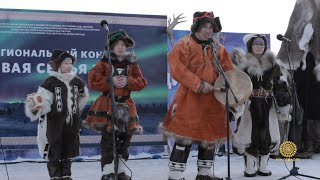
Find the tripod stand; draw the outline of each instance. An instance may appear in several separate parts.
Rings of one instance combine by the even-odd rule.
[[[229,89],[236,103],[238,103],[238,100],[234,93],[226,76],[222,68],[218,58],[216,54],[217,53],[217,49],[214,44],[215,43],[211,42],[213,52],[212,53],[214,57],[214,64],[220,76],[222,76],[224,81],[224,89],[226,96],[225,102],[225,106],[227,118],[227,125],[226,129],[227,137],[227,155],[228,173],[228,177],[226,177],[226,180],[231,180],[230,173],[230,136],[229,130],[230,128],[230,118],[229,114],[230,110],[229,99]]]
[[[113,149],[114,169],[114,180],[118,180],[118,170],[119,160],[119,156],[117,152],[117,141],[115,125],[116,119],[115,114],[116,116],[116,107],[114,91],[114,84],[112,79],[113,77],[113,71],[111,70],[110,71],[109,77],[110,81],[110,93],[111,105],[110,110],[112,113],[111,119],[112,125],[112,138]],[[107,21],[103,20],[101,22],[101,26],[104,27],[104,28],[106,32],[106,50],[108,61],[109,67],[111,68],[112,66],[112,64],[110,54],[109,30]],[[105,56],[105,53],[102,55]]]
[[[294,79],[294,72],[293,67],[292,67],[290,58],[289,49],[288,45],[289,41],[284,41],[286,47],[286,51],[287,53],[289,66],[290,70],[291,80],[291,88],[292,102],[292,110],[293,108],[292,114],[293,128],[293,132],[294,142],[296,141],[296,137],[295,133],[296,129],[296,116],[298,99],[297,98],[296,85]],[[291,176],[299,176],[316,179],[320,179],[320,178],[303,174],[299,174],[298,169],[300,168],[296,167],[296,162],[294,158],[293,160],[293,166],[291,170],[290,171],[289,170],[290,174],[283,177],[278,180],[280,180],[285,179]]]

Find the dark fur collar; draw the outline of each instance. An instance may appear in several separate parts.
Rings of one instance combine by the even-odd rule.
[[[111,56],[112,63],[126,63],[133,64],[137,63],[138,60],[137,59],[135,53],[131,52],[126,52],[124,55],[124,60],[120,62],[117,58],[115,54],[111,52],[110,56]],[[100,60],[102,61],[106,61],[106,62],[108,61],[107,57],[102,57],[104,58]]]
[[[196,37],[195,33],[191,33],[191,35],[192,39],[193,39],[199,44],[203,45],[203,46],[211,44],[210,43],[210,41],[209,40],[205,41],[200,40]]]

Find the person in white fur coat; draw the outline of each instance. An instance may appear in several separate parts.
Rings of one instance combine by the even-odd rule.
[[[26,116],[30,118],[32,122],[39,118],[37,139],[40,156],[48,160],[47,165],[49,175],[51,179],[58,179],[71,180],[71,158],[78,156],[80,143],[79,139],[80,125],[80,117],[82,110],[86,104],[89,96],[88,89],[84,81],[71,71],[75,62],[75,58],[66,51],[64,50],[57,49],[52,52],[51,61],[48,63],[51,65],[52,69],[49,76],[40,85],[36,93],[28,95],[25,107]]]
[[[280,68],[276,61],[276,57],[271,51],[267,50],[267,43],[265,35],[255,34],[248,34],[243,37],[244,42],[247,46],[247,53],[234,49],[231,54],[233,62],[237,67],[247,73],[251,79],[253,86],[253,91],[248,101],[243,106],[246,108],[237,108],[243,110],[237,124],[237,128],[233,136],[233,143],[234,151],[240,155],[244,155],[245,165],[244,176],[249,177],[253,177],[257,175],[266,176],[270,176],[272,173],[267,168],[270,153],[275,151],[279,148],[280,140],[280,136],[278,122],[278,118],[282,118],[285,114],[289,115],[290,99],[290,95],[288,86],[287,78],[282,75]],[[239,115],[234,116],[239,117]]]

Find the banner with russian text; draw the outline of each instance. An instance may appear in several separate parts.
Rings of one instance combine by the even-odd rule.
[[[22,144],[26,142],[26,138],[30,137],[35,138],[37,131],[37,124],[31,122],[24,114],[24,104],[27,94],[35,92],[42,81],[48,74],[50,67],[48,64],[53,49],[65,49],[77,58],[74,68],[78,75],[87,82],[87,73],[98,61],[105,46],[106,34],[105,29],[101,27],[100,22],[105,19],[109,25],[110,32],[120,29],[126,30],[131,37],[135,40],[136,46],[129,50],[136,53],[142,72],[148,82],[147,87],[141,91],[137,92],[132,92],[132,98],[135,100],[141,123],[144,128],[144,136],[139,136],[132,141],[143,142],[162,140],[162,137],[157,130],[157,126],[163,119],[167,109],[167,66],[166,62],[167,52],[167,36],[165,30],[167,23],[166,16],[154,15],[136,15],[82,12],[50,11],[26,10],[0,9],[0,123],[0,137],[7,137],[3,139],[5,144]],[[100,95],[100,92],[90,91],[90,100],[85,110],[89,108],[91,103]],[[96,135],[97,133],[87,129],[83,129],[81,136],[92,135]],[[12,140],[11,137],[24,137],[23,142],[18,138]],[[84,110],[83,116],[87,115]],[[97,139],[93,142],[99,142]]]

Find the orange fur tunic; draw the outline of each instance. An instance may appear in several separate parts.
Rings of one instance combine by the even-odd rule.
[[[169,54],[168,59],[170,66],[170,71],[173,78],[180,83],[179,87],[177,90],[173,101],[169,108],[164,121],[160,126],[161,129],[165,135],[172,136],[186,140],[198,141],[206,143],[213,143],[226,138],[226,115],[225,106],[216,99],[214,93],[201,94],[199,91],[201,81],[205,81],[213,85],[216,80],[218,75],[212,63],[213,60],[212,49],[210,45],[205,48],[200,44],[198,44],[189,34],[179,41]],[[218,57],[223,70],[226,71],[233,69],[230,57],[224,46],[219,45],[218,52]]]

